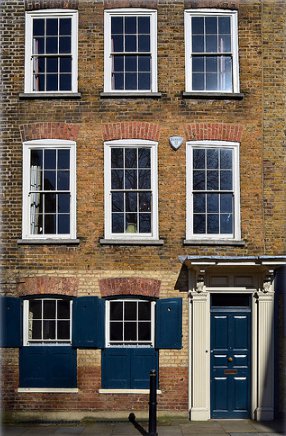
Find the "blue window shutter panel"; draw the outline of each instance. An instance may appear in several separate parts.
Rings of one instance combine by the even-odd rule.
[[[155,344],[156,348],[163,349],[182,349],[182,298],[173,298],[171,299],[161,299],[156,302],[156,323],[155,336],[156,334]]]
[[[117,349],[108,348],[102,351],[102,387],[108,389],[112,388],[117,389],[130,389],[130,370],[131,360],[130,349],[119,348]]]
[[[77,386],[77,355],[76,350],[69,346],[31,346],[20,348],[19,361],[19,371],[20,387],[65,388],[73,388]]]
[[[150,385],[150,371],[155,369],[157,373],[157,384],[158,382],[158,351],[153,348],[143,349],[145,348],[140,348],[136,349],[131,349],[131,382],[131,388],[136,389],[149,389]]]
[[[105,343],[104,327],[105,309],[105,301],[97,297],[89,296],[84,297],[80,297],[73,300],[73,310],[72,333],[72,346],[80,348],[103,348]]]
[[[1,296],[0,299],[0,347],[5,347],[16,348],[22,346],[22,302],[20,298]]]

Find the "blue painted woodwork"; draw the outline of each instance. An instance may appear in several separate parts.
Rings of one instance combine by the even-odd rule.
[[[102,351],[102,387],[107,389],[111,388],[118,389],[149,389],[149,374],[152,369],[156,369],[158,372],[158,352],[153,348],[107,348]]]
[[[19,359],[19,387],[29,387],[34,388],[38,387],[47,388],[72,388],[77,387],[77,355],[76,350],[69,346],[31,346],[20,348]]]
[[[0,347],[5,347],[16,348],[22,346],[22,301],[18,298],[13,297],[1,296],[0,299],[0,321],[1,325],[0,332]]]
[[[155,338],[155,347],[161,349],[182,349],[182,298],[171,298],[169,299],[161,299],[156,302],[156,315]]]
[[[251,343],[251,314],[250,309],[234,309],[227,308],[212,310],[211,315],[211,417],[217,419],[226,418],[237,419],[250,418],[250,391],[251,379],[250,375]],[[234,371],[235,374],[227,373]],[[232,357],[232,361],[227,360]]]
[[[72,346],[80,348],[104,348],[105,344],[105,300],[92,296],[88,296],[86,297],[80,297],[73,300]]]

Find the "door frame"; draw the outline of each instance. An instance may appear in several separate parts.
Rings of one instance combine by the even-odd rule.
[[[252,306],[252,300],[249,300],[249,307],[233,306],[219,306],[219,308],[214,308],[210,303],[210,415],[211,419],[250,419],[251,411],[251,406],[252,384],[252,365],[251,367],[252,359]],[[249,368],[248,375],[249,379],[248,392],[247,394],[248,398],[248,410],[249,416],[246,418],[235,418],[231,417],[221,418],[212,418],[213,411],[212,402],[213,395],[212,394],[212,390],[214,387],[212,384],[212,352],[211,348],[212,340],[212,331],[211,327],[212,323],[212,317],[213,313],[218,314],[232,313],[240,315],[245,313],[249,314],[249,319],[250,323],[247,334],[249,339],[249,362],[248,366]],[[211,301],[211,294],[210,299]],[[230,294],[233,295],[233,293]],[[249,295],[250,294],[244,294]]]
[[[246,270],[228,270],[224,269],[225,275],[229,275],[228,286],[219,287],[212,284],[206,269],[200,269],[200,275],[194,270],[189,269],[189,403],[189,416],[191,420],[205,421],[210,419],[210,297],[212,293],[244,293],[250,295],[251,299],[251,402],[250,414],[252,419],[261,420],[273,420],[274,412],[274,376],[273,321],[274,299],[274,289],[272,279],[265,287],[260,271],[248,271],[248,277],[252,276],[247,286],[241,284],[246,278]],[[236,282],[235,277],[239,277],[240,281],[239,286],[235,286]]]

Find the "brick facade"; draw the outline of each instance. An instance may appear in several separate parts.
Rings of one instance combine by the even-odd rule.
[[[139,295],[164,298],[183,297],[183,349],[159,351],[160,383],[159,410],[188,412],[188,301],[185,272],[178,260],[179,255],[235,256],[280,255],[286,252],[285,209],[285,89],[283,75],[285,70],[284,33],[286,14],[284,1],[227,0],[223,1],[187,0],[167,1],[113,0],[2,0],[0,37],[2,41],[3,99],[4,128],[2,133],[3,145],[1,153],[2,247],[2,293],[16,296],[52,294],[75,296],[90,296]],[[22,142],[38,139],[64,139],[77,141],[77,245],[39,245],[20,244],[22,223]],[[158,142],[159,237],[165,242],[162,246],[134,245],[104,245],[99,242],[104,236],[104,142],[118,139],[142,139]],[[240,141],[240,201],[242,245],[222,245],[186,246],[184,242],[186,231],[186,141],[193,140]],[[239,48],[241,100],[185,98],[182,94],[185,86],[184,8],[205,8],[239,9]],[[103,8],[146,7],[158,10],[158,87],[162,97],[102,98],[104,71]],[[78,86],[81,98],[18,98],[24,87],[25,10],[58,8],[79,9],[79,47]],[[101,384],[101,356],[99,350],[78,350],[78,393],[52,394],[18,393],[18,349],[3,351],[3,405],[8,412],[65,411],[118,410],[147,410],[147,395],[127,394],[98,394]],[[175,152],[169,145],[169,138],[174,135],[184,136],[184,144]],[[285,392],[280,387],[278,407],[279,414],[285,410]]]

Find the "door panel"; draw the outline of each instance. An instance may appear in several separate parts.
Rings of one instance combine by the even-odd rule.
[[[248,418],[250,406],[250,327],[251,315],[250,310],[233,310],[227,308],[225,309],[213,309],[211,315],[211,408],[212,418]]]

